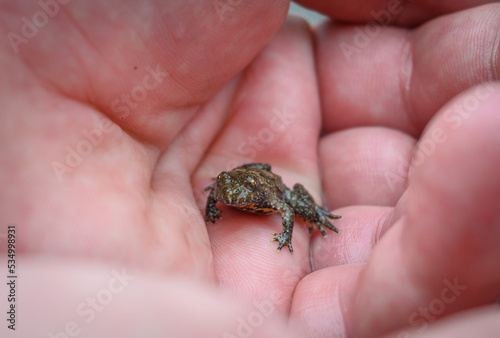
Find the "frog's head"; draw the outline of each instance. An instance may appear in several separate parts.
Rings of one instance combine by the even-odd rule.
[[[217,176],[215,185],[214,186],[214,192],[217,200],[227,205],[234,206],[244,206],[253,204],[259,202],[265,198],[265,193],[264,189],[261,189],[261,183],[258,175],[255,171],[244,169],[237,169],[227,172],[222,172]]]

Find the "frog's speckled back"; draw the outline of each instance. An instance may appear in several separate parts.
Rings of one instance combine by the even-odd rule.
[[[215,222],[222,212],[216,207],[216,203],[220,202],[246,212],[261,214],[269,214],[278,212],[282,215],[283,231],[275,234],[272,240],[278,242],[278,252],[286,245],[292,253],[293,251],[291,243],[295,214],[309,221],[311,225],[308,229],[312,230],[313,224],[321,231],[322,235],[326,236],[325,226],[332,231],[339,232],[326,218],[336,219],[341,217],[329,213],[315,203],[314,199],[301,184],[295,184],[292,191],[285,186],[280,176],[273,173],[269,164],[253,163],[240,166],[228,172],[221,172],[217,177],[215,183],[207,188],[210,192],[207,202],[205,220]]]

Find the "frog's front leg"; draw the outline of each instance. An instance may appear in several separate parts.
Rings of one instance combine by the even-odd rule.
[[[293,210],[289,205],[284,202],[280,201],[276,206],[278,211],[282,217],[282,223],[283,227],[281,233],[273,233],[274,237],[271,241],[275,241],[279,243],[277,251],[279,253],[286,244],[291,254],[293,252],[292,243],[292,236],[294,224],[294,214]]]
[[[211,188],[210,193],[207,200],[205,216],[205,221],[207,222],[212,221],[210,222],[215,223],[216,219],[219,218],[222,211],[217,208],[216,206],[217,200],[215,196],[214,189],[214,185],[213,185],[204,190],[207,190]]]

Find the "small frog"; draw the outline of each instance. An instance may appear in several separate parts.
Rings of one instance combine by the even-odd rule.
[[[291,242],[295,213],[310,222],[309,230],[311,234],[314,223],[324,237],[326,237],[325,227],[337,233],[340,231],[329,222],[328,218],[338,219],[342,216],[331,214],[316,204],[313,198],[301,184],[295,184],[292,191],[283,184],[281,177],[273,173],[270,164],[252,163],[240,166],[228,172],[222,172],[216,177],[216,182],[205,189],[210,191],[207,201],[205,217],[206,222],[215,222],[222,212],[216,206],[217,201],[246,212],[262,214],[281,213],[283,227],[281,233],[274,233],[273,241],[278,242],[277,253],[286,245],[291,253],[294,253]]]

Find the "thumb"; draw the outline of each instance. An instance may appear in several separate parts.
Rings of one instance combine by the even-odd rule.
[[[499,127],[500,85],[488,85],[474,88],[460,95],[443,108],[425,132],[413,157],[413,174],[409,183],[407,203],[396,208],[403,208],[403,217],[397,221],[380,242],[360,276],[358,289],[354,302],[352,327],[348,328],[354,337],[372,336],[410,325],[418,327],[421,332],[430,323],[443,316],[462,310],[496,301],[500,293],[500,209],[500,138]]]

